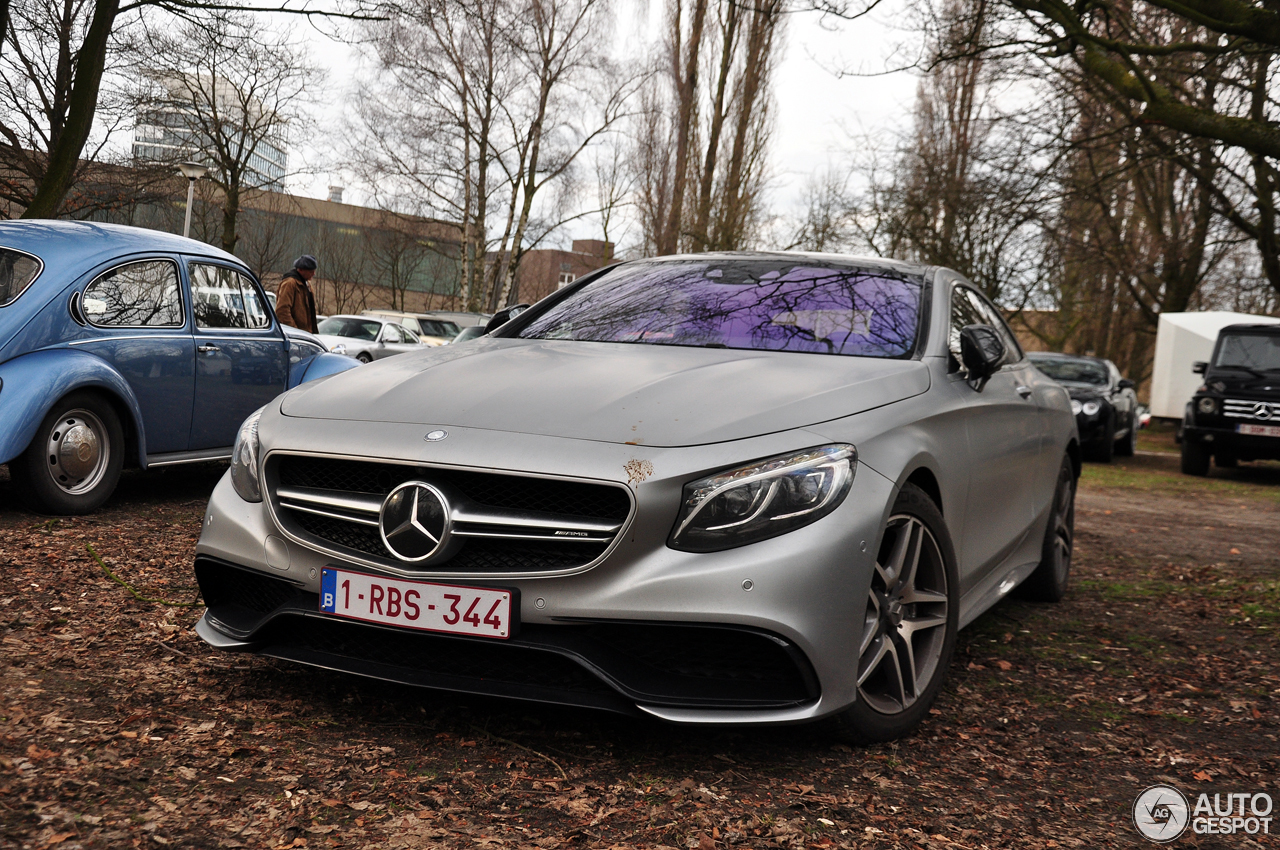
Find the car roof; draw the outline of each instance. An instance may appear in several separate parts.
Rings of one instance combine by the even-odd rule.
[[[1263,333],[1271,335],[1280,334],[1280,324],[1272,323],[1243,323],[1226,326],[1221,329],[1220,333],[1236,332],[1255,333]]]
[[[1068,360],[1074,360],[1091,361],[1100,364],[1106,364],[1111,362],[1107,359],[1089,355],[1078,355],[1059,352],[1029,352],[1025,352],[1030,359],[1041,358],[1052,358]]]
[[[675,262],[704,261],[765,260],[790,260],[833,263],[857,268],[890,271],[922,277],[937,266],[867,256],[814,252],[792,251],[734,251],[671,255],[630,261],[625,265]]]
[[[68,272],[78,274],[90,267],[115,256],[155,251],[171,253],[197,254],[231,262],[243,267],[244,263],[233,255],[206,243],[157,230],[97,222],[53,220],[20,220],[16,221],[0,221],[0,245],[39,257],[45,267],[41,275],[63,280]]]

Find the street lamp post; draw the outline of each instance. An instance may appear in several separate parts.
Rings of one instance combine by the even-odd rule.
[[[183,237],[188,237],[191,220],[195,182],[209,173],[210,169],[206,166],[195,162],[185,162],[177,164],[179,171],[189,180],[183,233]]]

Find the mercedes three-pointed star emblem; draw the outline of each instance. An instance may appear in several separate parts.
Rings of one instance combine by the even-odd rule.
[[[447,499],[437,488],[424,482],[412,481],[399,485],[388,494],[380,510],[379,529],[382,540],[389,551],[403,562],[422,562],[442,551],[448,543],[452,523]]]

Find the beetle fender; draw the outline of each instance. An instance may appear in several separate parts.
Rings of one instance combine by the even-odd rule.
[[[302,383],[342,372],[360,365],[359,361],[349,356],[326,352],[317,355],[295,366],[290,375],[290,390]]]
[[[145,467],[146,440],[139,405],[126,379],[104,361],[88,353],[71,349],[60,348],[43,350],[21,356],[0,364],[0,462],[6,463],[23,452],[33,438],[40,423],[54,404],[67,394],[76,390],[98,388],[108,393],[121,403],[137,436],[139,463]]]

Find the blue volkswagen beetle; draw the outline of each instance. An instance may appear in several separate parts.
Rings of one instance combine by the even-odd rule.
[[[288,388],[358,365],[354,359],[328,353],[313,335],[280,325],[253,274],[232,255],[200,242],[156,231],[107,224],[64,221],[0,221],[0,463],[7,463],[15,485],[31,508],[54,515],[92,512],[110,496],[125,465],[147,467],[229,458],[238,428],[248,415]]]

